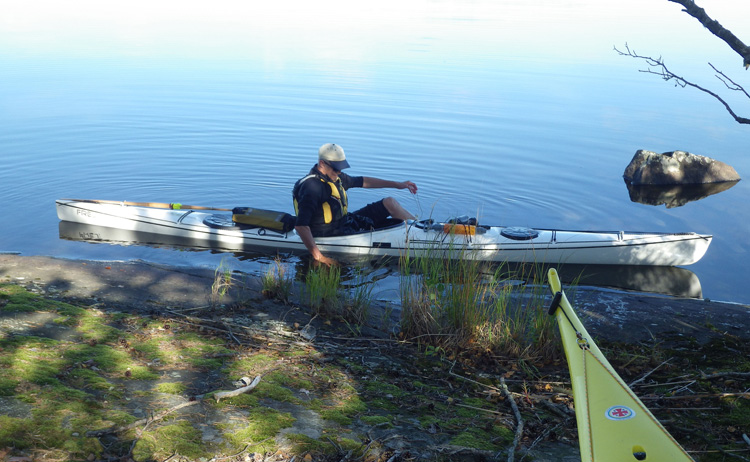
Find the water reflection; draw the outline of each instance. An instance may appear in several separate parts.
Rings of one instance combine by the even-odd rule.
[[[264,247],[245,245],[240,253],[235,249],[223,249],[214,241],[176,237],[62,221],[58,223],[60,239],[92,243],[124,245],[136,245],[192,251],[209,251],[213,253],[229,253],[239,260],[266,264],[277,258],[294,266],[294,272],[303,278],[310,263],[306,253],[297,253],[286,250],[280,252]],[[577,265],[562,265],[557,268],[562,281],[569,284],[604,287],[692,298],[702,298],[701,282],[694,273],[683,268],[654,266]],[[374,258],[360,256],[356,257],[342,257],[338,260],[345,266],[342,276],[346,284],[365,281],[379,284],[379,293],[389,294],[384,297],[397,300],[399,279],[398,258]],[[504,273],[529,275],[530,280],[544,280],[544,277],[535,277],[535,268],[528,264],[505,264],[501,268]],[[497,264],[486,263],[482,271],[491,276],[498,268]],[[352,268],[365,268],[362,275]]]
[[[561,279],[564,283],[574,283],[580,286],[587,285],[602,287],[606,287],[690,298],[703,298],[701,283],[699,278],[692,272],[687,269],[676,267],[632,266],[596,265],[563,265],[557,269]]]
[[[700,184],[682,185],[633,185],[626,182],[631,201],[654,206],[664,205],[668,208],[680,207],[686,205],[687,203],[700,200],[712,195],[728,190],[737,184],[740,180],[732,182],[727,182]]]
[[[180,237],[105,227],[93,225],[59,221],[59,238],[67,240],[94,243],[112,244],[125,246],[134,245],[147,246],[157,248],[166,248],[197,252],[208,251],[215,253],[231,253],[240,260],[248,261],[259,260],[266,260],[277,255],[284,257],[295,254],[287,249],[282,252],[275,252],[267,247],[258,247],[245,244],[239,253],[236,248],[229,249],[221,247],[219,243],[206,239]]]

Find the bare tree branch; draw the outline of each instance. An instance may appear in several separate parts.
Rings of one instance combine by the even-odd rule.
[[[745,94],[746,97],[750,98],[750,94],[741,86],[735,82],[721,71],[720,71],[714,66],[709,62],[708,64],[712,67],[717,74],[716,77],[723,82],[728,89],[736,91],[740,91]],[[729,85],[730,82],[733,85]]]
[[[717,94],[678,75],[669,70],[661,57],[655,58],[638,55],[635,51],[630,49],[626,42],[624,52],[615,47],[614,49],[618,54],[644,60],[649,67],[647,70],[639,70],[641,72],[658,75],[665,81],[674,81],[676,86],[686,87],[687,86],[695,88],[712,96],[723,104],[726,109],[735,120],[741,124],[750,124],[750,119],[738,116],[724,99]],[[722,72],[716,69],[711,63],[708,64],[718,73],[717,77],[731,90],[740,91],[750,98],[747,91],[741,86],[733,81]],[[677,0],[668,0],[672,2]]]
[[[696,5],[694,0],[667,0],[679,4],[685,7],[683,11],[695,18],[714,35],[721,39],[743,58],[743,64],[747,70],[750,65],[750,47],[746,46],[743,42],[730,31],[722,26],[718,21],[714,20],[707,15],[704,9]]]

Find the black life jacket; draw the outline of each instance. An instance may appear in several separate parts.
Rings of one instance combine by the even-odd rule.
[[[348,208],[348,200],[347,195],[340,178],[334,182],[319,173],[315,172],[308,175],[297,181],[293,189],[293,199],[295,214],[299,215],[299,191],[303,183],[307,181],[320,181],[326,185],[321,200],[322,214],[315,214],[311,225],[315,226],[332,225],[337,225],[340,220],[347,214]]]

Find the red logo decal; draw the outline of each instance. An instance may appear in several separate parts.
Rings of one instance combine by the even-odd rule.
[[[618,421],[627,420],[635,417],[636,414],[634,410],[626,406],[613,406],[608,409],[605,414],[608,419]]]

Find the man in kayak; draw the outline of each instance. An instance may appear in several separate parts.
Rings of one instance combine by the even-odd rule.
[[[390,217],[401,220],[414,219],[413,215],[402,207],[396,199],[388,197],[370,204],[354,212],[348,212],[348,200],[346,192],[350,187],[407,189],[414,195],[417,191],[417,185],[410,181],[398,182],[363,176],[354,177],[341,172],[349,166],[343,149],[336,144],[328,143],[319,148],[318,162],[310,171],[308,175],[297,181],[293,189],[293,197],[296,215],[296,224],[295,229],[313,258],[317,261],[328,265],[335,264],[334,260],[322,255],[313,237],[333,236],[377,226]]]

